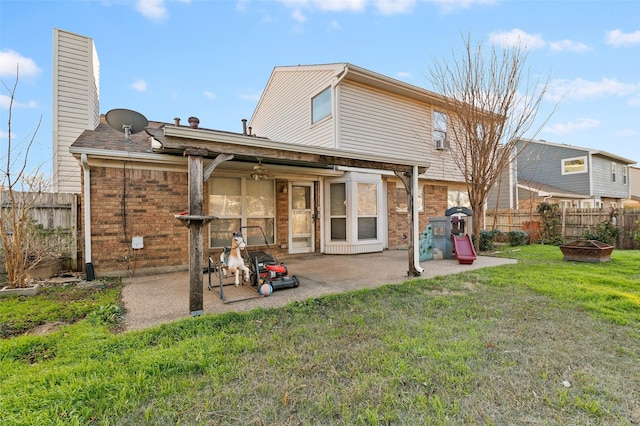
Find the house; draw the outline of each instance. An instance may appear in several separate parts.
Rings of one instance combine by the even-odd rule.
[[[69,149],[83,167],[85,243],[90,249],[88,258],[98,275],[156,272],[178,269],[188,265],[188,233],[174,216],[189,207],[189,161],[184,154],[190,149],[199,149],[205,169],[221,154],[232,154],[234,159],[217,164],[204,186],[203,214],[218,217],[204,226],[205,253],[214,255],[230,242],[231,233],[241,228],[247,230],[249,246],[269,249],[279,258],[311,253],[352,254],[407,247],[433,216],[442,216],[447,208],[465,201],[466,189],[447,152],[435,144],[446,130],[446,112],[438,95],[349,64],[334,64],[318,66],[276,67],[248,126],[237,133],[201,128],[197,119],[187,127],[179,122],[150,122],[145,132],[132,134],[127,144],[122,133],[107,124],[103,115],[97,129],[85,131]],[[406,186],[402,179],[415,169],[415,209],[409,209]],[[408,225],[414,212],[416,226],[412,232]],[[133,237],[143,248],[132,249]],[[288,79],[298,80],[294,92]],[[283,105],[295,105],[287,112]],[[263,232],[252,233],[255,226]]]
[[[522,139],[519,143],[517,157],[498,186],[492,190],[488,203],[488,208],[534,208],[542,202],[557,203],[562,207],[573,208],[583,208],[622,207],[624,201],[631,198],[631,185],[630,166],[634,161],[605,151],[549,142],[542,140]]]
[[[290,141],[296,144],[337,149],[347,152],[365,152],[391,159],[421,158],[428,160],[429,168],[420,177],[419,201],[420,227],[426,226],[429,217],[442,215],[450,205],[448,199],[453,199],[456,206],[461,196],[466,201],[466,186],[445,145],[447,129],[449,123],[444,100],[440,95],[348,63],[275,67],[248,125],[255,134],[277,140]],[[400,178],[390,173],[384,174],[354,166],[340,168],[341,176],[316,182],[324,206],[317,213],[322,218],[321,252],[331,254],[351,254],[406,246],[406,193]],[[378,206],[356,206],[355,202],[346,209],[331,203],[341,193],[347,193],[351,199],[363,203],[367,200],[377,200]]]
[[[267,249],[279,259],[310,254],[356,254],[408,247],[410,272],[420,272],[414,245],[431,217],[441,217],[449,207],[467,205],[466,186],[447,149],[448,116],[445,99],[440,95],[348,63],[275,68],[250,121],[239,120],[239,132],[212,130],[196,118],[149,121],[139,113],[145,124],[123,132],[123,123],[110,123],[99,110],[99,65],[92,39],[54,29],[54,63],[61,67],[54,75],[54,101],[61,115],[74,120],[57,120],[54,132],[65,137],[54,148],[58,189],[81,191],[78,226],[83,235],[82,251],[88,274],[99,276],[156,273],[186,269],[192,262],[194,249],[199,260],[216,257],[230,241],[232,233],[243,229],[250,249]],[[176,217],[186,211],[188,216],[216,217],[196,229],[203,246],[193,246],[194,230]],[[70,85],[69,74],[81,75],[80,87]],[[70,176],[69,165],[76,163],[76,176]]]
[[[630,198],[623,201],[623,206],[633,208],[640,208],[640,168],[632,166],[629,169],[630,193]]]

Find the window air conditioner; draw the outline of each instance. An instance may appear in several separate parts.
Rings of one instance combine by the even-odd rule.
[[[440,139],[436,140],[436,149],[439,150],[444,150],[446,149],[446,145],[445,143],[446,139],[444,138],[442,139]]]

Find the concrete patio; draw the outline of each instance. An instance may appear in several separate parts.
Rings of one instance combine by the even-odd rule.
[[[278,290],[268,297],[259,297],[232,303],[224,303],[220,297],[219,287],[214,287],[212,291],[208,291],[208,277],[206,273],[203,278],[203,301],[204,313],[222,313],[232,311],[246,311],[257,308],[267,308],[284,306],[294,301],[300,301],[325,295],[366,288],[373,288],[387,284],[398,284],[408,280],[407,272],[408,254],[406,250],[388,250],[383,252],[357,255],[315,255],[294,259],[288,259],[285,263],[290,275],[297,276],[301,284],[296,288]],[[123,299],[126,308],[125,325],[127,330],[141,329],[183,318],[189,317],[189,271],[133,277],[124,280]],[[482,268],[514,263],[517,260],[483,256],[478,256],[472,265],[462,265],[456,260],[435,260],[420,263],[424,270],[420,278],[429,278]],[[255,296],[259,296],[255,287],[247,284],[236,287],[226,284],[223,288],[228,301]],[[212,274],[212,283],[216,286],[220,283],[217,275]]]

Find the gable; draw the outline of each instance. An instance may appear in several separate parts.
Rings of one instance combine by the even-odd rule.
[[[311,121],[311,106],[312,98],[331,86],[336,70],[332,67],[281,67],[275,69],[265,89],[250,121],[253,134],[275,140],[303,145],[309,145],[328,148],[334,148],[332,131],[333,117],[330,116],[314,124]]]

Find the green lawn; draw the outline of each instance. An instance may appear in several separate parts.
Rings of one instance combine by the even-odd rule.
[[[93,292],[75,315],[79,322],[50,312],[51,321],[70,322],[48,334],[6,338],[0,341],[0,422],[4,424],[117,424],[282,424],[502,424],[631,425],[640,423],[640,251],[614,251],[611,262],[596,264],[564,262],[558,247],[529,246],[506,249],[501,255],[518,258],[518,264],[480,270],[298,302],[283,308],[190,318],[142,331],[114,334],[114,322],[119,314],[117,285]],[[25,315],[40,319],[52,296],[43,295],[40,300],[0,301],[0,319],[10,330],[27,323]]]

